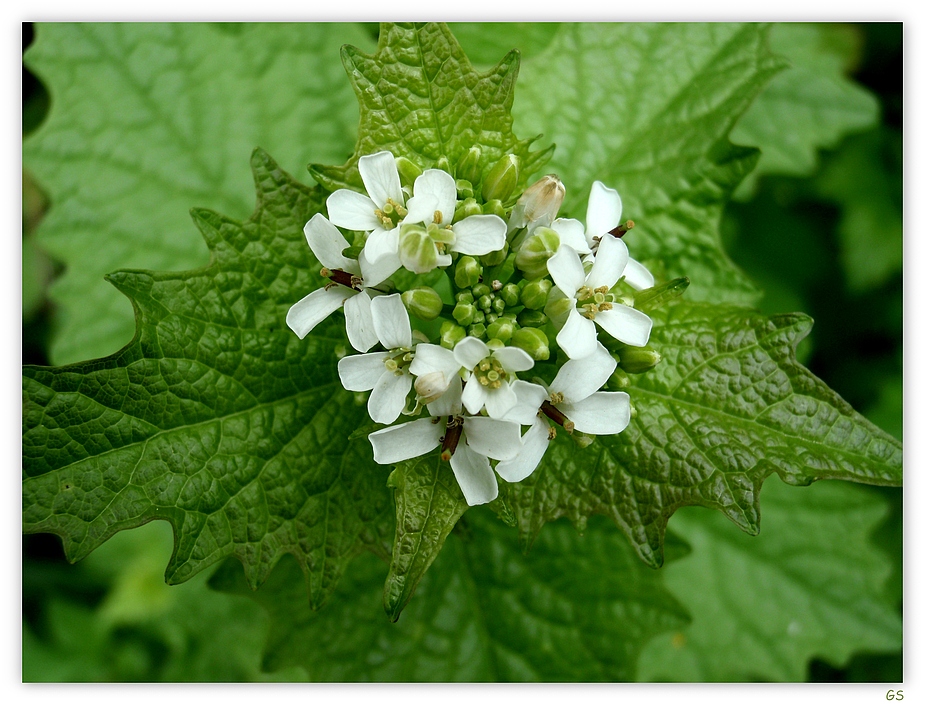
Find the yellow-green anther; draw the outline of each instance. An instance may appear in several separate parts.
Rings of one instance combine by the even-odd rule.
[[[441,325],[440,332],[440,345],[451,350],[454,348],[457,343],[466,337],[466,330],[462,327],[450,321],[446,321]]]
[[[519,179],[520,169],[520,159],[515,155],[508,154],[501,158],[492,168],[484,178],[482,184],[482,197],[485,202],[496,199],[502,202],[507,201],[515,191]]]
[[[452,315],[459,325],[464,326],[468,326],[472,324],[476,309],[474,305],[470,303],[457,303],[452,312]]]
[[[406,291],[401,294],[402,301],[409,313],[421,319],[427,321],[435,319],[441,314],[443,307],[443,302],[438,293],[431,287],[423,286],[412,289]]]
[[[661,358],[660,353],[647,345],[642,347],[633,347],[629,346],[624,348],[619,351],[619,367],[628,373],[633,374],[643,373],[653,368],[660,362]]]
[[[402,186],[413,187],[414,181],[424,172],[417,165],[405,157],[401,156],[395,158],[395,162],[398,170]]]
[[[505,245],[499,250],[492,251],[481,257],[482,263],[486,266],[495,266],[501,264],[507,258],[509,251],[509,246],[506,242]]]
[[[508,283],[502,287],[499,295],[502,301],[509,307],[516,306],[520,301],[520,289],[513,283]]]
[[[537,361],[545,360],[549,359],[550,353],[548,338],[543,331],[537,328],[521,328],[513,333],[511,340],[511,344],[522,349],[532,356]]]
[[[457,287],[461,289],[467,289],[477,284],[482,274],[482,268],[477,259],[468,255],[459,258],[456,263],[454,275],[454,281]]]
[[[593,298],[594,302],[595,303],[599,305],[604,303],[605,301],[605,295],[599,292],[594,294]]]
[[[560,238],[554,230],[544,227],[538,227],[523,243],[515,258],[515,265],[522,270],[528,279],[538,279],[548,274],[547,261],[559,250]]]
[[[457,179],[463,179],[473,184],[477,183],[480,177],[481,173],[479,166],[482,152],[479,146],[472,146],[466,153],[462,155],[457,163],[456,172]]]
[[[384,361],[384,365],[388,371],[394,372],[398,370],[398,363],[393,359],[387,359]]]
[[[535,310],[539,310],[544,308],[547,302],[549,292],[552,287],[552,282],[547,279],[536,279],[529,282],[523,287],[520,297],[521,303],[528,309]]]

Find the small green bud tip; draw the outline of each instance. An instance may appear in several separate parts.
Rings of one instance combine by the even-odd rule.
[[[521,328],[513,333],[511,340],[513,345],[522,349],[532,356],[534,360],[540,361],[549,359],[550,353],[548,338],[543,331],[537,328]]]
[[[395,160],[402,186],[411,187],[418,176],[420,176],[423,172],[417,165],[405,157],[399,155]]]
[[[454,275],[454,281],[457,287],[461,289],[467,289],[477,284],[482,274],[482,268],[478,261],[472,256],[466,255],[459,258],[456,263]]]
[[[655,367],[661,360],[660,353],[647,345],[642,347],[628,347],[624,348],[619,351],[619,366],[626,372],[632,374],[637,374],[645,372]]]
[[[462,327],[449,321],[445,321],[441,326],[440,333],[440,345],[451,350],[454,348],[457,343],[466,337],[466,330]]]
[[[485,177],[482,183],[482,196],[484,201],[498,200],[503,202],[509,199],[516,189],[520,174],[520,159],[515,155],[507,154],[496,163]]]
[[[402,301],[409,313],[423,320],[428,321],[437,318],[441,313],[443,309],[443,303],[438,293],[431,287],[423,286],[406,291],[401,294]]]
[[[456,173],[457,178],[468,181],[471,184],[477,183],[480,176],[479,162],[482,154],[481,149],[477,146],[472,146],[466,153],[461,156],[457,164]]]
[[[539,310],[544,308],[547,302],[549,292],[552,287],[552,282],[547,279],[536,279],[527,283],[523,288],[520,298],[524,306],[528,309],[535,310]]]

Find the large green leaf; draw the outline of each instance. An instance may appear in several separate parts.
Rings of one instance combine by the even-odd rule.
[[[899,485],[902,480],[902,447],[895,439],[866,420],[794,359],[794,347],[812,327],[810,318],[797,314],[768,318],[750,309],[681,303],[656,316],[651,342],[664,358],[655,369],[637,377],[629,392],[637,412],[624,433],[600,438],[581,452],[560,433],[533,476],[511,487],[511,500],[525,544],[529,544],[545,522],[564,515],[581,524],[589,514],[602,513],[612,517],[630,538],[644,560],[655,567],[662,563],[662,542],[668,517],[680,506],[697,504],[720,510],[747,533],[757,534],[759,525],[758,495],[765,477],[774,472],[790,484],[805,485],[820,479],[841,479],[870,484]]]
[[[358,25],[318,24],[38,24],[35,41],[24,57],[25,64],[45,82],[53,96],[47,122],[23,143],[23,163],[51,195],[52,207],[40,231],[41,246],[67,266],[51,293],[61,313],[61,326],[51,345],[51,361],[60,364],[109,355],[131,339],[134,325],[129,304],[102,277],[116,269],[135,268],[176,271],[207,264],[209,254],[199,238],[189,236],[187,213],[192,206],[212,208],[236,218],[247,218],[252,204],[252,185],[243,164],[257,145],[280,157],[281,166],[291,173],[304,174],[309,160],[340,162],[350,153],[356,134],[356,106],[335,55],[343,42],[369,46],[370,39]]]
[[[902,621],[882,589],[890,568],[888,559],[870,544],[870,531],[887,514],[886,502],[871,491],[841,483],[827,482],[796,491],[775,481],[767,483],[762,494],[764,517],[762,536],[748,538],[715,513],[691,509],[680,511],[671,524],[694,547],[691,555],[664,567],[666,584],[692,613],[692,623],[673,635],[660,636],[645,649],[640,661],[640,680],[687,681],[806,680],[808,659],[817,656],[842,667],[853,652],[893,651],[902,647]]]
[[[568,189],[565,206],[572,216],[582,218],[592,181],[599,180],[619,190],[624,204],[623,217],[635,220],[636,228],[628,239],[633,255],[645,260],[666,277],[689,276],[692,283],[686,297],[697,300],[754,304],[758,290],[728,258],[720,246],[719,219],[725,200],[759,158],[756,150],[731,146],[725,135],[769,79],[786,64],[769,52],[766,39],[767,27],[754,24],[593,24],[563,24],[544,53],[524,63],[515,108],[517,124],[529,132],[542,132],[557,145],[549,167],[562,177]]]
[[[222,565],[211,583],[226,591],[251,595],[268,610],[272,624],[265,664],[270,670],[302,665],[312,681],[619,681],[633,679],[639,650],[655,634],[680,627],[687,621],[677,602],[661,587],[661,576],[642,565],[617,530],[603,522],[593,522],[583,537],[563,524],[550,525],[527,558],[518,551],[516,535],[483,510],[467,513],[462,532],[455,531],[419,587],[417,597],[395,625],[381,613],[381,584],[386,568],[373,558],[358,558],[324,611],[314,612],[306,604],[297,565],[285,560],[257,593],[249,592],[235,563]]]
[[[259,200],[252,219],[241,223],[205,210],[193,214],[211,250],[213,262],[208,268],[184,273],[118,272],[109,279],[133,300],[139,324],[135,340],[121,352],[105,359],[56,368],[24,367],[23,505],[25,531],[59,533],[71,561],[84,556],[117,531],[161,518],[172,523],[177,544],[167,569],[167,582],[179,582],[232,553],[244,562],[250,585],[260,584],[283,553],[293,553],[308,573],[312,604],[322,603],[352,556],[366,546],[380,552],[391,514],[383,470],[373,463],[367,441],[350,441],[342,429],[360,425],[366,414],[364,405],[341,387],[334,363],[346,344],[336,320],[303,342],[285,326],[285,315],[295,295],[320,286],[319,266],[306,246],[301,225],[320,208],[319,194],[295,182],[264,153],[258,150],[251,159]]]

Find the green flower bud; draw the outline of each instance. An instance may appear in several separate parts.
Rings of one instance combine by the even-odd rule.
[[[475,315],[474,313],[472,324],[480,324],[485,323],[485,313],[480,310],[476,310]]]
[[[547,279],[536,279],[527,283],[523,288],[521,294],[520,299],[524,306],[528,309],[539,311],[546,306],[548,295],[552,287],[552,282]]]
[[[474,198],[474,189],[470,181],[462,179],[456,179],[456,188],[458,197],[464,199]]]
[[[441,325],[440,332],[440,345],[451,350],[452,350],[459,341],[466,337],[466,330],[462,327],[450,321],[446,321]]]
[[[497,339],[506,344],[510,341],[515,331],[515,325],[508,319],[504,318],[500,318],[487,326],[487,334],[489,338]]]
[[[690,284],[689,278],[685,277],[679,277],[669,282],[638,292],[635,296],[634,306],[639,310],[647,313],[667,303],[673,299],[679,296],[687,289]]]
[[[499,297],[495,297],[491,303],[491,307],[494,312],[498,314],[503,313],[505,307],[505,303],[503,299]]]
[[[402,186],[412,187],[414,182],[423,172],[417,165],[405,157],[400,156],[395,158],[395,162],[398,170]]]
[[[543,326],[550,320],[542,311],[526,309],[518,315],[517,320],[520,326],[525,327],[538,328]]]
[[[549,359],[550,355],[549,342],[547,337],[543,331],[537,328],[521,328],[513,333],[511,341],[513,345],[524,350],[538,361]]]
[[[457,222],[471,215],[479,215],[483,213],[483,209],[474,198],[466,198],[457,206],[455,212],[454,210],[453,222]]]
[[[444,171],[450,174],[455,176],[455,172],[450,163],[448,157],[441,155],[437,160],[435,164],[434,168]]]
[[[501,264],[507,257],[509,250],[509,246],[506,242],[502,249],[490,252],[480,258],[485,266],[495,266]]]
[[[493,214],[505,219],[508,217],[505,209],[501,200],[495,199],[491,199],[482,206],[482,212],[485,214]]]
[[[619,351],[619,365],[626,373],[635,374],[645,372],[653,368],[660,362],[661,358],[660,353],[647,345],[642,347],[633,347],[629,346]]]
[[[608,387],[618,391],[626,389],[631,385],[631,381],[627,373],[618,365],[608,380]]]
[[[493,352],[504,347],[505,347],[505,343],[498,339],[494,338],[490,338],[486,343],[487,347]]]
[[[523,243],[515,258],[515,265],[522,270],[528,279],[538,279],[548,274],[547,263],[548,259],[556,253],[560,244],[559,235],[554,231],[545,227],[538,227]]]
[[[528,231],[539,226],[549,226],[555,218],[557,214],[565,195],[565,188],[558,176],[552,174],[543,177],[526,189],[511,212],[510,221],[511,227],[516,228],[527,227]]]
[[[476,309],[474,305],[470,303],[457,303],[452,312],[452,315],[459,325],[464,326],[468,326],[473,323],[473,319]]]
[[[457,260],[454,275],[454,281],[457,287],[461,289],[467,289],[478,283],[482,273],[482,268],[477,259],[468,255],[464,255]]]
[[[426,228],[418,224],[406,224],[401,227],[399,239],[399,256],[402,264],[406,269],[419,274],[431,271],[438,266],[440,253],[437,248],[437,244],[428,232]]]
[[[472,295],[477,299],[481,298],[481,297],[490,293],[490,288],[486,283],[480,283],[472,286]]]
[[[515,283],[508,283],[501,288],[500,297],[508,307],[515,306],[520,302],[520,290]]]
[[[487,312],[491,310],[492,302],[492,297],[488,294],[484,294],[486,295],[481,296],[476,303],[477,307],[483,311]]]
[[[401,294],[402,301],[409,313],[423,320],[427,321],[432,320],[439,316],[443,308],[443,303],[438,293],[431,287],[423,286],[412,289],[406,291]]]
[[[472,146],[466,153],[462,155],[457,163],[456,172],[457,179],[464,179],[472,184],[477,183],[480,177],[481,173],[479,166],[479,162],[482,154],[481,149],[477,146]]]
[[[482,181],[482,195],[484,202],[496,199],[504,202],[514,193],[519,179],[520,167],[520,159],[516,155],[508,154],[501,158],[492,168]]]
[[[485,315],[486,326],[498,320],[499,316],[492,312],[488,312]]]
[[[474,303],[474,299],[472,295],[471,291],[462,291],[457,293],[455,298],[457,302],[466,303]]]
[[[469,327],[469,335],[477,338],[484,339],[486,335],[486,328],[484,324],[480,323],[476,323]]]

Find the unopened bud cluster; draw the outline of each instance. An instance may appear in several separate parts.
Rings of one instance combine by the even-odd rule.
[[[369,435],[378,463],[397,463],[438,448],[450,465],[469,504],[487,503],[498,495],[497,475],[512,483],[532,474],[550,441],[562,430],[584,447],[597,435],[620,433],[634,414],[626,390],[635,376],[659,364],[660,354],[648,345],[652,322],[646,313],[684,290],[686,279],[657,286],[644,266],[630,258],[623,237],[634,224],[622,221],[622,203],[617,192],[596,181],[592,186],[586,222],[558,216],[567,190],[559,178],[548,174],[523,190],[521,160],[512,154],[490,159],[484,149],[474,145],[453,162],[443,157],[430,169],[387,152],[360,157],[358,164],[366,193],[344,189],[334,192],[326,201],[328,216],[316,215],[305,225],[305,234],[325,283],[290,308],[286,323],[302,338],[336,309],[343,309],[348,340],[359,354],[342,357],[337,366],[345,389],[369,393],[367,405],[371,418],[386,427]]]

